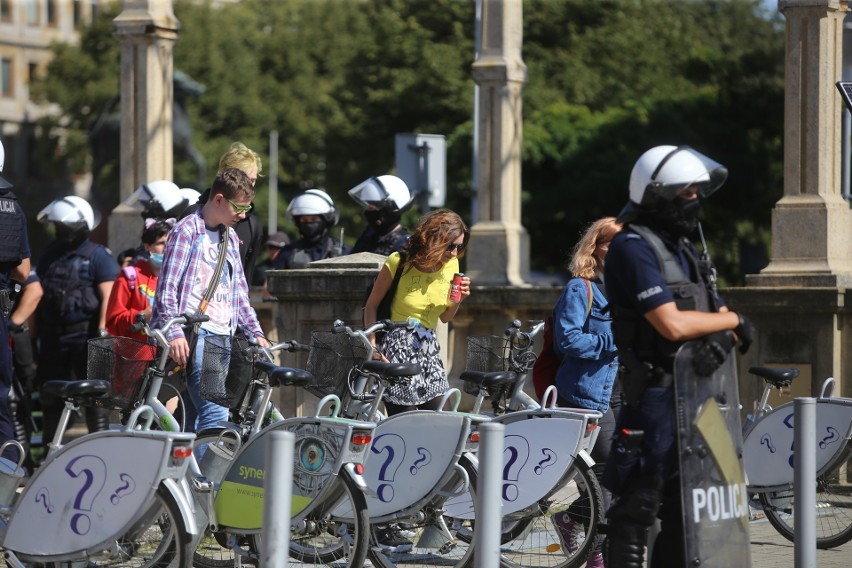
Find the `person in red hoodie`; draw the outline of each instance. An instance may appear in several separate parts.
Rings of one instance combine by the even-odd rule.
[[[146,219],[142,237],[142,246],[146,254],[137,260],[136,263],[121,270],[112,289],[108,303],[106,319],[106,329],[109,335],[134,338],[147,343],[147,338],[141,333],[131,329],[131,325],[135,323],[137,315],[142,313],[146,319],[150,319],[158,277],[163,260],[165,246],[168,234],[175,223],[174,219],[157,220],[153,219]]]

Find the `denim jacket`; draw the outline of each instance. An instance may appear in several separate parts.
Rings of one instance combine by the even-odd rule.
[[[612,321],[607,299],[594,282],[592,283],[593,297],[591,311],[588,313],[588,288],[583,278],[573,278],[568,283],[554,309],[553,316],[554,325],[553,330],[554,350],[563,358],[556,375],[556,385],[560,397],[579,407],[605,412],[609,406],[613,385],[618,369],[617,351],[611,329]]]

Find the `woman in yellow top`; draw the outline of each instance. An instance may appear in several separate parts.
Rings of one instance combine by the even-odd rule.
[[[415,363],[421,365],[422,373],[406,383],[389,387],[383,396],[388,415],[415,409],[437,409],[440,398],[450,387],[439,354],[440,349],[435,332],[438,321],[449,322],[455,315],[461,303],[450,301],[450,287],[454,274],[459,272],[459,258],[463,256],[471,234],[457,213],[440,208],[424,216],[401,251],[390,255],[378,275],[364,310],[364,322],[366,327],[375,322],[377,307],[390,288],[398,267],[403,270],[391,306],[391,319],[395,321],[409,321],[409,327],[391,330],[380,340],[375,356],[385,361]],[[470,295],[470,279],[463,276],[461,284],[461,299]],[[372,336],[371,341],[376,348],[376,338]]]

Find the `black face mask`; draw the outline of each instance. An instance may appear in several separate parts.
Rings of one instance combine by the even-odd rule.
[[[314,243],[320,241],[325,232],[326,224],[324,221],[315,221],[311,222],[298,222],[298,229],[304,241],[308,243]]]
[[[697,227],[701,203],[700,199],[696,199],[688,200],[681,197],[677,197],[670,201],[664,201],[651,215],[653,225],[674,236],[689,236]]]
[[[55,233],[57,242],[62,243],[68,246],[68,248],[74,248],[79,245],[88,237],[89,233],[88,227],[84,225],[79,227],[74,227],[58,223],[55,225],[56,231]]]
[[[386,209],[380,209],[378,210],[365,210],[364,215],[368,225],[377,231],[380,235],[384,235],[395,227],[399,222],[402,215],[398,212],[393,212]]]

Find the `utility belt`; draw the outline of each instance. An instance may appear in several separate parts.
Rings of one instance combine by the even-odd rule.
[[[13,306],[13,301],[9,289],[0,289],[0,311],[2,314],[4,319],[8,320],[12,310]]]
[[[672,370],[660,365],[656,365],[650,362],[642,360],[631,350],[619,350],[619,357],[620,364],[619,375],[626,403],[634,407],[638,406],[646,389],[657,387],[667,388],[673,386],[674,378]]]
[[[82,332],[87,332],[92,328],[93,324],[89,319],[84,321],[67,324],[51,324],[47,326],[49,330],[57,335],[63,335]]]

